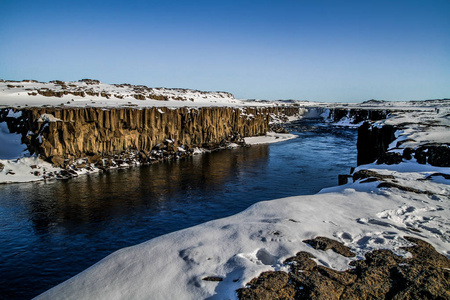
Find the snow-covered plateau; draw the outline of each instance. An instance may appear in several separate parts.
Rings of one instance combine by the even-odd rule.
[[[372,250],[387,249],[402,257],[411,257],[410,253],[401,247],[413,246],[404,236],[416,237],[429,243],[441,254],[450,257],[450,162],[448,156],[450,144],[450,100],[434,100],[422,102],[400,102],[368,101],[362,104],[332,104],[301,102],[291,103],[300,106],[322,108],[311,113],[327,118],[331,107],[397,110],[386,119],[376,122],[373,127],[392,125],[397,129],[395,136],[387,151],[399,156],[401,162],[396,164],[368,164],[357,166],[348,184],[325,189],[315,195],[299,196],[260,202],[238,214],[158,237],[143,243],[116,251],[86,270],[40,295],[35,299],[237,299],[236,290],[245,286],[264,271],[289,271],[283,261],[301,251],[310,252],[318,265],[341,271],[351,268],[349,262],[361,259]],[[13,83],[4,81],[0,83],[0,105],[7,107],[40,106],[98,106],[102,107],[133,106],[203,106],[276,105],[261,101],[237,101],[228,93],[203,94],[197,91],[172,89],[153,89],[124,85],[107,85],[94,81],[41,83],[30,81]],[[357,255],[351,258],[342,256],[330,250],[316,250],[303,241],[321,236],[339,241]],[[0,126],[0,141],[10,143],[10,157],[21,155],[23,148]],[[413,156],[417,148],[438,146],[444,153],[439,165],[433,164],[426,154],[428,148]],[[3,166],[0,181],[7,170],[20,169],[22,160],[9,159],[1,162]],[[50,170],[52,166],[29,156],[25,164],[32,164],[37,171]],[[343,126],[355,123],[349,117],[337,124]],[[272,141],[288,138],[272,134],[267,137]],[[259,138],[249,138],[248,143],[260,143]],[[59,93],[64,89],[71,92]]]

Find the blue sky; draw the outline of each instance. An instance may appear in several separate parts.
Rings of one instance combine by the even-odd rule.
[[[180,87],[207,90],[221,90],[231,92],[238,98],[281,99],[358,102],[370,99],[397,100],[428,99],[450,97],[450,0],[366,1],[281,0],[237,1],[233,0],[185,1],[178,0],[144,1],[10,1],[0,0],[0,79],[75,80],[86,78],[98,79],[106,83],[121,83],[142,84],[152,87]]]

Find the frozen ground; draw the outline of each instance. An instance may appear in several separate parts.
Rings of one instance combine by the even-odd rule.
[[[365,253],[374,249],[389,249],[402,256],[409,256],[400,247],[411,245],[402,237],[409,235],[428,241],[441,253],[450,258],[450,178],[450,168],[419,164],[413,159],[396,165],[379,165],[373,164],[361,166],[356,170],[369,169],[383,175],[392,175],[385,182],[394,183],[403,189],[378,187],[379,181],[366,182],[362,179],[342,186],[326,189],[315,195],[293,197],[257,203],[239,214],[203,224],[156,238],[144,243],[115,252],[85,271],[39,296],[39,299],[236,299],[235,291],[263,271],[283,269],[281,262],[299,251],[306,251],[313,254],[319,264],[339,270],[347,269],[349,261],[363,258]],[[418,113],[408,113],[400,114],[379,123],[401,124],[403,129],[397,133],[397,141],[411,140],[396,148],[396,142],[392,143],[391,151],[401,151],[401,147],[414,146],[429,142],[447,142],[449,116],[441,111],[428,110]],[[302,241],[319,235],[337,239],[349,247],[358,255],[354,258],[345,258],[330,251],[314,250]],[[214,277],[217,281],[203,280]],[[405,191],[407,187],[416,191]]]

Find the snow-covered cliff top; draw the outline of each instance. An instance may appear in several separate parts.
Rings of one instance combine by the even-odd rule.
[[[0,80],[0,106],[14,107],[33,106],[43,106],[82,107],[86,106],[101,107],[109,107],[132,106],[138,107],[171,106],[175,107],[184,106],[238,106],[243,105],[242,101],[236,100],[232,94],[225,92],[206,92],[197,90],[170,88],[151,88],[141,85],[119,84],[108,84],[102,83],[96,80],[85,79],[74,82],[52,81],[48,83],[40,82],[34,80],[14,81],[10,81]]]

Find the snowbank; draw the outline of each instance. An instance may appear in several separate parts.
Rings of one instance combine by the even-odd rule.
[[[297,136],[293,134],[278,133],[272,132],[268,132],[267,134],[263,136],[251,137],[244,138],[246,144],[251,145],[262,144],[266,144],[284,141],[291,139],[297,138]]]

